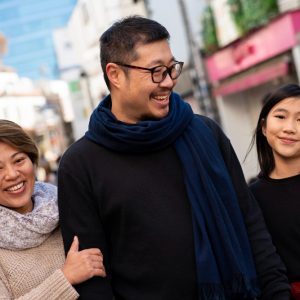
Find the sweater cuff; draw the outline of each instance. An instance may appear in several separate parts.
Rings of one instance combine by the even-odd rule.
[[[57,294],[59,300],[60,299],[76,299],[80,296],[79,295],[75,289],[66,278],[63,273],[62,270],[58,269],[52,275],[49,279],[52,280],[53,284],[53,293]]]
[[[27,294],[20,298],[20,300],[34,300],[47,299],[51,294],[51,299],[56,300],[73,300],[78,299],[79,295],[74,288],[69,282],[66,278],[61,270],[57,270],[37,287],[31,291]]]

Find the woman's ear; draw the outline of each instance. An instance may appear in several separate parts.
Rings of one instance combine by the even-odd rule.
[[[108,63],[106,66],[106,73],[109,80],[111,84],[111,86],[114,86],[118,88],[120,85],[120,77],[122,74],[122,72],[120,68],[117,64],[113,63]]]

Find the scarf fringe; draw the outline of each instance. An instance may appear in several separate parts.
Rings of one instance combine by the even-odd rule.
[[[255,279],[250,280],[243,275],[239,274],[234,277],[234,279],[230,282],[223,284],[222,283],[216,284],[202,284],[198,287],[199,299],[212,300],[225,300],[240,299],[238,300],[247,299],[253,299],[257,297],[260,293],[257,280]]]

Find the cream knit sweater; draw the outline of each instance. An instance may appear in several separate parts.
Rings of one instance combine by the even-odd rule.
[[[60,230],[56,229],[53,233],[44,243],[37,247],[25,250],[15,251],[0,248],[0,300],[9,300],[13,299],[24,300],[73,300],[78,298],[79,296],[75,289],[70,284],[64,276],[60,269],[63,264],[65,259],[62,240]]]

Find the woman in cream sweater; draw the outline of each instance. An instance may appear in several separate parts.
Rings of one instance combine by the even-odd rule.
[[[79,242],[76,236],[65,259],[62,239],[58,225],[57,191],[55,186],[35,181],[35,174],[38,158],[38,150],[34,142],[23,130],[19,125],[7,120],[0,120],[0,300],[7,300],[15,299],[24,300],[71,300],[80,297],[72,285],[78,284],[95,276],[106,276],[103,264],[103,258],[99,249],[88,249],[79,251]]]

